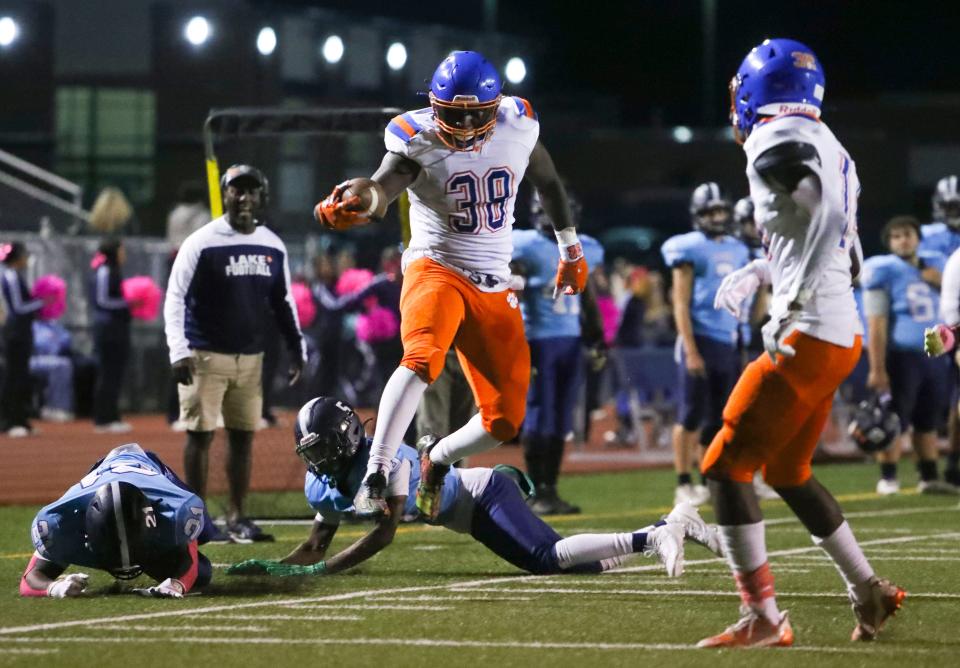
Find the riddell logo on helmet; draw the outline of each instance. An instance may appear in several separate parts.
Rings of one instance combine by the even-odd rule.
[[[795,67],[803,69],[808,69],[814,71],[818,70],[815,58],[812,53],[797,51],[790,53],[794,60]]]

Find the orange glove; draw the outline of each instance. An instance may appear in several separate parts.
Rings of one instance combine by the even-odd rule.
[[[553,295],[555,299],[559,297],[561,293],[568,295],[573,295],[582,293],[586,287],[589,270],[586,260],[581,253],[579,258],[569,261],[560,260],[558,266],[555,287]]]
[[[326,228],[339,231],[343,231],[369,222],[369,213],[362,209],[360,198],[354,195],[343,200],[343,194],[351,181],[347,181],[336,186],[330,195],[315,206],[314,211],[314,217],[316,221]]]

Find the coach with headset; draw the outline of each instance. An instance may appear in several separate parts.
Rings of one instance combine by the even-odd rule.
[[[227,531],[235,542],[273,540],[243,514],[243,503],[249,488],[253,433],[261,416],[262,394],[263,323],[266,310],[270,310],[291,353],[290,384],[298,381],[305,359],[305,347],[290,290],[290,274],[284,242],[257,219],[268,199],[268,181],[258,169],[248,165],[235,165],[226,170],[221,181],[225,214],[192,233],[182,244],[171,271],[164,308],[165,329],[173,375],[178,384],[181,420],[187,425],[187,438],[184,463],[187,484],[203,498],[206,490],[208,452],[220,414],[228,434],[227,474],[229,491]]]

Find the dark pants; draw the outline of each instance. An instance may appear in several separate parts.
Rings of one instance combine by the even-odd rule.
[[[472,537],[503,559],[517,567],[534,574],[579,573],[596,573],[603,570],[598,562],[584,564],[565,570],[560,568],[554,549],[561,536],[529,509],[517,484],[508,476],[494,471],[487,487],[476,502],[473,513],[471,529]]]
[[[678,421],[686,431],[701,430],[700,445],[708,446],[723,423],[723,409],[729,395],[737,381],[739,374],[739,357],[736,348],[733,344],[726,344],[706,337],[696,336],[695,339],[698,350],[705,363],[705,374],[697,376],[688,374],[685,363],[685,355],[681,345],[678,369],[678,378],[680,405],[678,411]]]
[[[887,357],[887,367],[890,380],[892,404],[904,430],[911,426],[919,433],[936,431],[943,419],[950,391],[950,364],[947,357],[927,357],[923,352],[915,351],[890,350]]]
[[[32,394],[32,383],[29,368],[29,361],[32,351],[33,343],[31,338],[23,339],[16,338],[5,340],[5,353],[6,367],[3,382],[2,396],[1,403],[4,421],[4,428],[8,429],[15,426],[30,427],[28,419]]]
[[[130,350],[129,330],[118,332],[95,329],[94,340],[98,369],[94,400],[94,422],[98,425],[104,425],[121,420],[118,403]]]
[[[558,437],[564,439],[573,427],[573,415],[583,376],[581,341],[579,337],[553,337],[529,341],[533,373],[528,394],[526,415],[523,426],[524,436]]]

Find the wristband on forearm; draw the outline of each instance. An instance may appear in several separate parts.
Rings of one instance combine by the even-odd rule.
[[[583,253],[582,246],[578,238],[576,230],[573,226],[555,231],[561,258],[564,262],[573,262],[583,258]]]

